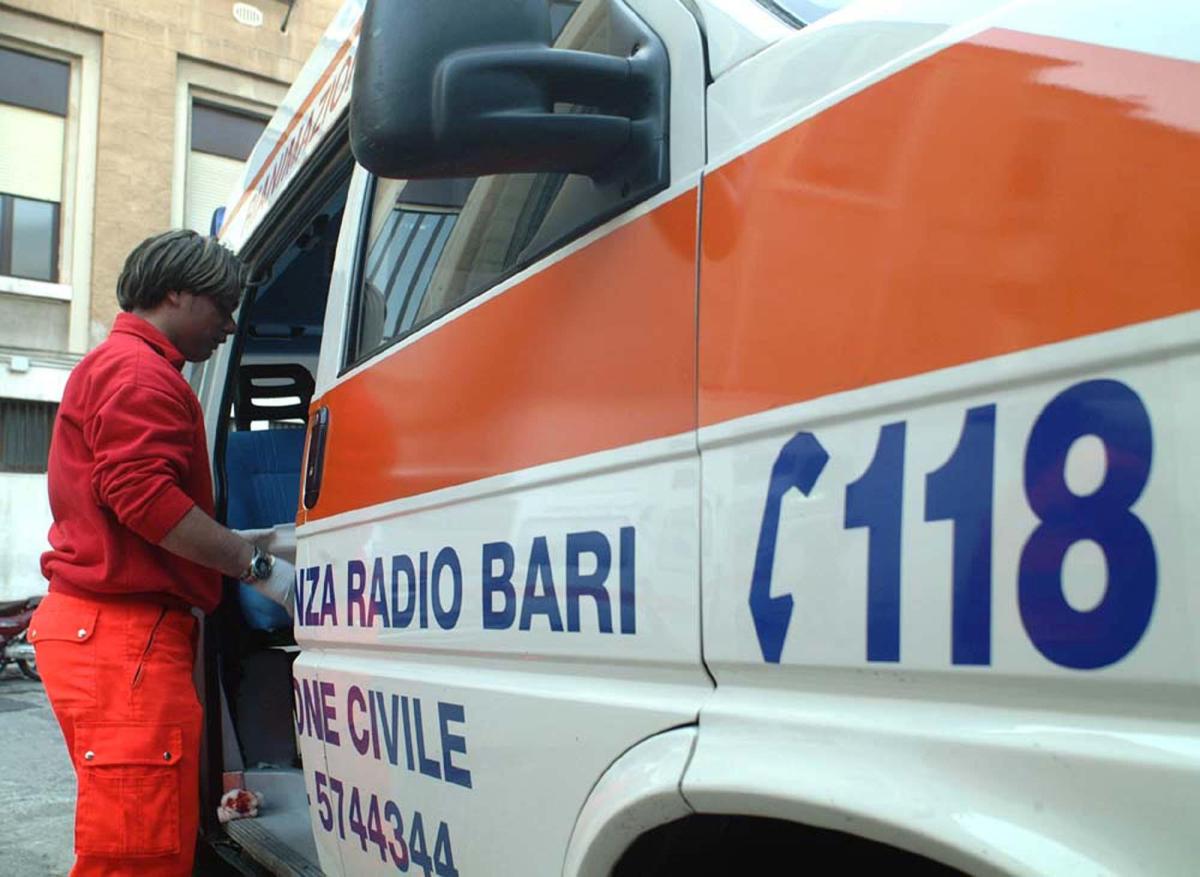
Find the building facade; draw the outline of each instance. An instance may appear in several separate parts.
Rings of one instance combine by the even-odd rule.
[[[228,195],[251,148],[341,2],[327,0],[0,0],[0,600],[20,598],[45,591],[38,564],[50,522],[44,468],[53,419],[70,367],[105,337],[118,310],[114,288],[126,255],[143,238],[167,228],[187,226],[208,234],[213,212]]]

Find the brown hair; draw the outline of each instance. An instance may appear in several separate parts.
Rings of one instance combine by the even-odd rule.
[[[127,258],[117,284],[117,298],[122,310],[152,309],[162,301],[168,291],[174,290],[212,297],[218,304],[231,311],[237,307],[246,281],[246,269],[238,257],[214,238],[202,236],[191,230],[181,229],[166,232],[148,238],[134,248]]]

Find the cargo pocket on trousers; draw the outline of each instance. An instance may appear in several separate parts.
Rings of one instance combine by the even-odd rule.
[[[180,785],[179,771],[183,734],[180,726],[127,723],[80,723],[76,725],[74,760],[78,778],[75,842],[78,855],[121,857],[153,856],[178,854],[180,847]]]
[[[96,608],[66,605],[51,593],[33,614],[28,632],[28,641],[35,647],[38,667],[56,712],[85,710],[94,706],[96,695],[96,670],[93,643],[99,612]]]

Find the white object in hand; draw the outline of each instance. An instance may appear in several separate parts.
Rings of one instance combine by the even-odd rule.
[[[277,558],[284,558],[294,565],[296,556],[296,546],[295,523],[288,523],[269,528],[233,531],[242,538]]]
[[[252,583],[250,587],[282,606],[287,611],[290,618],[294,619],[295,567],[284,558],[275,557],[271,573],[269,577],[263,580]]]

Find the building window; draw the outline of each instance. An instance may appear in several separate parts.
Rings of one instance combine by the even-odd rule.
[[[0,399],[0,472],[33,473],[46,473],[50,441],[55,417],[58,407],[58,403],[16,399]]]
[[[187,159],[185,191],[184,225],[203,234],[210,234],[214,210],[222,206],[242,176],[244,164],[267,124],[267,119],[244,112],[195,101],[191,105],[190,146]]]
[[[0,193],[0,275],[54,282],[58,281],[58,247],[60,203],[40,200]]]
[[[59,253],[61,206],[63,198],[63,168],[70,75],[70,64],[0,47],[0,275],[50,282],[59,281]]]

